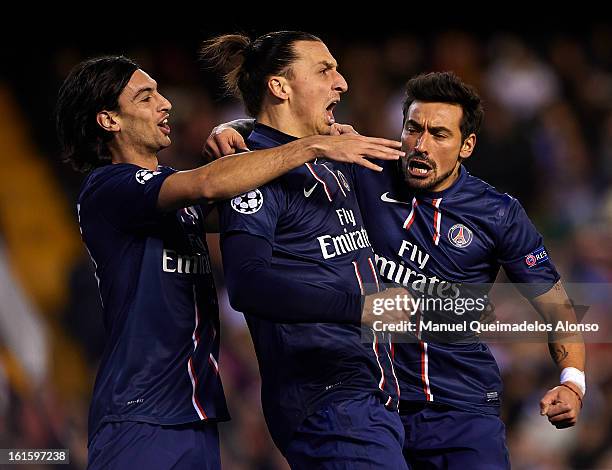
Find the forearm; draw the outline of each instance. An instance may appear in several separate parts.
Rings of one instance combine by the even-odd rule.
[[[361,296],[316,286],[301,281],[295,278],[289,278],[271,265],[272,248],[265,239],[245,233],[237,232],[222,236],[221,244],[224,270],[230,302],[235,309],[251,315],[271,321],[285,323],[317,322],[359,324],[361,317]]]
[[[563,339],[549,336],[549,343],[548,345],[551,356],[558,368],[560,373],[560,383],[565,383],[567,386],[570,381],[575,385],[570,386],[581,398],[586,391],[585,366],[585,347],[582,338],[575,336],[572,338]]]
[[[226,156],[194,170],[182,171],[176,173],[167,178],[162,187],[158,199],[158,206],[163,210],[171,210],[201,202],[227,199],[263,185],[315,158],[319,147],[317,137],[307,137],[278,147],[251,152]]]
[[[251,269],[245,272],[227,286],[231,305],[237,310],[269,321],[281,323],[334,323],[359,325],[361,317],[361,296],[296,282],[274,271]]]
[[[585,371],[585,347],[583,342],[567,341],[551,340],[548,345],[551,356],[553,360],[557,365],[560,371],[568,367],[573,367],[581,371]]]
[[[549,334],[549,348],[551,356],[561,372],[560,380],[558,385],[549,390],[540,401],[540,414],[548,417],[550,423],[559,429],[574,426],[578,419],[583,402],[583,398],[586,390],[585,371],[585,349],[583,340],[580,335],[572,335],[556,331],[557,322],[577,323],[575,312],[571,302],[559,280],[548,292],[533,299],[532,303],[547,323],[552,326],[552,330]]]
[[[203,194],[205,199],[212,200],[226,199],[263,185],[315,158],[317,149],[315,138],[304,138],[278,147],[223,157],[198,169]]]
[[[400,149],[402,143],[385,139],[369,137],[348,133],[343,135],[333,136],[314,135],[302,138],[278,147],[225,156],[194,170],[178,172],[166,178],[160,192],[158,204],[162,210],[174,209],[195,203],[201,203],[205,200],[220,200],[229,198],[265,184],[317,157],[325,157],[342,162],[358,164],[377,171],[382,171],[382,168],[367,160],[367,158],[378,158],[396,160],[405,154]]]
[[[578,333],[564,333],[556,331],[556,327],[559,322],[573,324],[577,323],[576,315],[573,307],[561,283],[557,282],[550,291],[536,298],[532,302],[536,309],[548,324],[552,326],[553,331],[549,333],[548,344],[550,353],[553,360],[560,370],[562,370],[567,367],[573,367],[582,371],[585,371],[585,346],[582,336]]]

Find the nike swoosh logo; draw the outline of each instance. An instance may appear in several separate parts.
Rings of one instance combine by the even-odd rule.
[[[380,198],[384,202],[396,203],[400,204],[411,205],[411,203],[406,202],[393,199],[388,196],[389,192],[385,192],[387,193],[383,193]]]
[[[308,191],[305,187],[304,190],[304,196],[307,198],[311,195],[317,186],[318,185],[318,181],[317,183],[315,183],[313,187],[309,190]]]

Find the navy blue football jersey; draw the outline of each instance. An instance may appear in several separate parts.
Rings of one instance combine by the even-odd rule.
[[[346,166],[335,162],[319,160],[304,165],[263,186],[220,205],[222,246],[225,238],[238,231],[266,239],[272,246],[271,270],[305,288],[313,286],[361,295],[378,291],[381,287],[375,268],[374,256]],[[392,368],[388,340],[373,335],[367,342],[362,342],[360,325],[325,323],[277,323],[262,319],[251,312],[244,311],[253,340],[262,378],[262,407],[272,436],[281,450],[304,418],[331,401],[377,394],[385,405],[396,408],[399,389]],[[296,139],[266,126],[257,123],[248,140],[248,148],[255,149],[274,147]],[[226,267],[226,278],[239,275]],[[275,303],[274,297],[261,301]],[[287,295],[279,289],[276,296]]]
[[[385,171],[377,173],[359,168],[354,169],[358,199],[376,256],[376,265],[383,280],[405,286],[415,295],[436,293],[442,297],[460,285],[492,285],[502,266],[511,282],[516,282],[523,295],[531,298],[547,292],[560,278],[549,258],[540,235],[517,200],[506,194],[502,194],[481,180],[472,176],[461,165],[459,179],[450,187],[440,192],[412,191],[403,180],[397,162],[379,161]],[[403,400],[439,402],[467,410],[492,414],[499,413],[502,384],[498,367],[486,344],[479,341],[429,341],[420,336],[413,342],[395,344],[395,364]]]
[[[94,263],[103,306],[106,344],[95,383],[89,418],[89,436],[90,440],[102,423],[112,421],[137,421],[166,425],[180,424],[203,420],[224,420],[229,419],[218,369],[219,339],[218,306],[204,229],[205,208],[194,206],[163,214],[156,206],[162,182],[175,171],[164,166],[153,172],[131,164],[113,164],[95,170],[85,179],[78,201],[78,214],[82,237]]]

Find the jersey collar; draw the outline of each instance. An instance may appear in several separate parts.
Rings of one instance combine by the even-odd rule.
[[[260,123],[256,122],[254,126],[253,131],[248,140],[258,140],[262,138],[266,140],[270,140],[277,144],[277,145],[281,145],[297,140],[298,138],[284,133],[276,129]]]

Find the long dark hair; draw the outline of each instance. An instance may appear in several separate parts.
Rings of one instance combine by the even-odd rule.
[[[96,120],[97,113],[103,110],[116,110],[118,106],[118,98],[133,74],[139,67],[136,62],[123,56],[104,56],[83,61],[73,68],[60,88],[55,113],[56,129],[63,160],[72,164],[75,169],[83,172],[111,163],[111,156],[107,144],[112,135],[100,127]]]
[[[291,65],[297,58],[293,45],[298,41],[322,41],[317,37],[309,33],[294,31],[279,31],[263,35],[252,41],[248,36],[241,34],[233,34],[223,35],[203,42],[200,51],[201,58],[207,61],[217,70],[223,73],[226,88],[229,93],[241,99],[244,103],[248,114],[255,117],[259,114],[266,91],[268,77],[274,75],[285,75],[290,77],[291,71]]]

